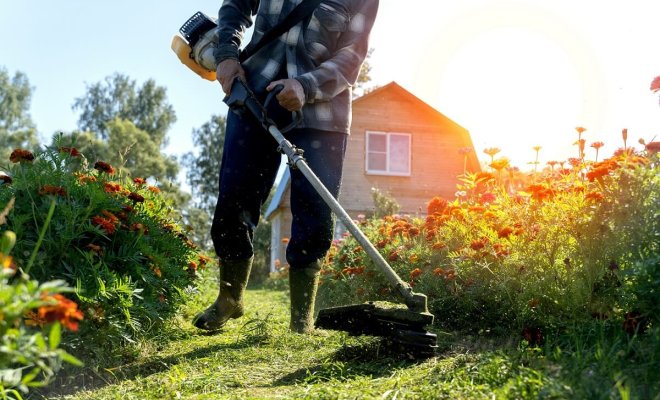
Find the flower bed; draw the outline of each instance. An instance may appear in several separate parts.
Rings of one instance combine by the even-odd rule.
[[[659,278],[658,263],[660,229],[658,225],[659,185],[658,156],[650,151],[640,155],[630,151],[621,151],[612,158],[596,163],[577,162],[571,170],[562,168],[534,176],[519,189],[497,174],[485,172],[464,176],[455,200],[431,199],[426,216],[392,216],[362,222],[362,229],[401,277],[413,286],[414,290],[428,295],[431,311],[443,328],[520,334],[531,343],[541,341],[544,329],[557,329],[589,319],[609,319],[622,321],[622,326],[632,332],[640,330],[659,315],[657,308],[659,298],[651,283]],[[375,300],[401,301],[355,240],[348,237],[333,247],[323,268],[319,300],[321,307]]]
[[[18,238],[14,254],[14,263],[20,270],[40,281],[61,279],[76,289],[71,299],[85,313],[78,334],[67,343],[78,351],[117,350],[116,346],[150,335],[170,316],[175,312],[192,286],[197,268],[203,267],[207,259],[199,254],[177,223],[178,214],[159,193],[159,189],[140,178],[129,179],[116,171],[114,167],[101,161],[89,164],[74,147],[62,147],[54,149],[49,148],[34,154],[19,148],[12,153],[10,166],[0,180],[0,208],[14,199],[14,206],[7,216],[7,228],[15,232]],[[34,317],[35,324],[46,322]]]

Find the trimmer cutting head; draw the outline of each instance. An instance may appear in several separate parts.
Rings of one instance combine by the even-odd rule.
[[[345,331],[352,335],[367,335],[384,337],[390,340],[393,344],[398,345],[405,354],[413,358],[426,358],[434,356],[437,345],[437,335],[425,330],[425,326],[432,324],[434,318],[432,314],[414,312],[395,304],[382,302],[368,302],[370,303],[329,308],[320,310],[315,326],[318,328]]]

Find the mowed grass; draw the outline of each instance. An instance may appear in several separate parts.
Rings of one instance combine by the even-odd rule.
[[[221,333],[206,334],[195,329],[189,322],[196,312],[214,299],[215,291],[212,277],[207,277],[201,286],[203,290],[183,310],[157,344],[143,345],[134,361],[120,366],[101,368],[90,364],[82,371],[76,371],[61,382],[55,383],[48,392],[37,396],[52,399],[346,399],[465,399],[599,398],[624,397],[630,394],[628,388],[608,375],[616,370],[601,372],[585,349],[581,350],[580,360],[592,368],[582,378],[577,371],[583,368],[582,364],[569,365],[566,361],[575,359],[575,355],[560,354],[555,363],[540,349],[531,349],[520,345],[517,337],[491,338],[437,331],[439,348],[435,357],[424,360],[412,360],[394,351],[380,337],[352,337],[343,332],[322,331],[314,335],[302,335],[289,332],[288,291],[281,289],[250,289],[246,296],[247,313],[243,318],[230,321]]]

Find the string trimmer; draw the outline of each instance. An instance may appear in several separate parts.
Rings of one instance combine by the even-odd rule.
[[[434,317],[428,310],[426,295],[413,292],[412,287],[401,279],[357,226],[352,219],[322,183],[305,161],[302,149],[297,148],[286,139],[283,134],[294,127],[302,119],[299,111],[291,125],[280,130],[267,114],[267,109],[274,96],[282,90],[283,86],[279,85],[269,93],[263,106],[244,81],[235,78],[230,95],[223,100],[231,109],[240,112],[247,110],[254,116],[279,144],[278,151],[287,156],[289,164],[292,168],[297,168],[305,177],[384,274],[390,283],[403,298],[407,307],[387,305],[381,302],[335,307],[320,310],[314,326],[320,328],[346,331],[353,335],[369,335],[386,337],[412,357],[428,357],[434,355],[438,336],[425,330],[425,326],[432,324]]]

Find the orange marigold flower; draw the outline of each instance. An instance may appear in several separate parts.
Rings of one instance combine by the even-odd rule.
[[[115,169],[109,164],[105,162],[101,161],[97,161],[94,165],[95,169],[101,172],[107,173],[108,175],[112,175],[115,173]]]
[[[47,185],[44,185],[40,188],[38,193],[41,195],[53,195],[65,197],[66,195],[66,191],[63,187],[51,185],[45,184]]]
[[[437,276],[443,276],[445,272],[443,268],[438,267],[433,270],[433,274]]]
[[[153,193],[156,194],[160,193],[161,191],[158,187],[154,186],[148,186],[148,188],[147,189]]]
[[[73,157],[79,157],[82,155],[81,154],[76,148],[72,147],[59,147],[58,150],[61,153],[68,154]]]
[[[498,237],[501,238],[507,238],[514,232],[514,228],[510,226],[506,226],[504,227],[498,231]]]
[[[486,192],[480,195],[480,202],[484,204],[489,203],[494,203],[497,198],[497,197],[494,193],[490,192]]]
[[[113,223],[116,223],[120,220],[111,212],[106,210],[102,210],[101,213],[109,220]]]
[[[197,271],[198,268],[198,264],[194,261],[190,261],[188,265],[189,268],[195,271]]]
[[[468,207],[468,211],[476,213],[481,213],[485,211],[485,207],[476,205],[474,206],[470,206]]]
[[[645,149],[649,152],[652,153],[656,153],[660,152],[660,141],[654,141],[645,145]]]
[[[209,261],[210,263],[211,258],[204,255],[199,255],[199,264],[201,268],[205,268]]]
[[[138,177],[137,177],[133,179],[133,181],[135,184],[140,186],[145,184],[146,182],[146,180],[142,178]]]
[[[145,200],[143,196],[137,193],[133,192],[130,192],[128,196],[129,199],[135,202],[144,202]]]
[[[602,201],[605,197],[603,193],[595,191],[591,191],[586,194],[585,197],[586,200],[591,201],[596,203]]]
[[[389,242],[387,239],[382,239],[376,243],[376,247],[381,249],[385,247]]]
[[[49,295],[47,294],[42,296],[42,300],[47,301],[54,304],[45,305],[38,308],[37,314],[38,318],[47,322],[48,323],[52,323],[58,321],[62,324],[62,326],[71,331],[78,331],[78,323],[83,320],[83,315],[82,311],[78,310],[78,304],[60,294]]]
[[[151,269],[154,274],[155,275],[159,278],[163,277],[162,276],[162,272],[160,268],[156,266],[152,266],[152,268]]]
[[[91,250],[91,251],[96,253],[99,254],[102,252],[102,248],[99,246],[91,243],[89,244],[85,247]]]
[[[484,248],[488,241],[488,239],[486,238],[481,238],[483,239],[476,240],[471,242],[470,247],[474,250],[479,250],[483,248]]]
[[[10,184],[14,181],[12,179],[9,175],[1,174],[0,174],[0,181],[5,184]]]
[[[603,147],[604,146],[604,142],[600,141],[595,142],[591,143],[590,147],[597,149],[599,149]]]
[[[95,176],[82,174],[80,173],[75,173],[75,175],[80,183],[83,184],[90,182],[96,182],[97,180]]]
[[[15,270],[17,266],[13,263],[13,259],[11,256],[0,253],[0,266],[1,266],[3,270],[8,269]]]
[[[436,250],[440,250],[445,248],[448,246],[443,242],[438,241],[438,242],[433,243],[432,248],[432,249]]]
[[[116,229],[116,227],[114,223],[110,220],[104,217],[100,216],[95,216],[91,218],[91,223],[107,233],[109,235],[111,235],[115,233]]]
[[[33,154],[29,151],[24,149],[14,149],[10,156],[10,160],[12,163],[27,162],[32,162],[35,158]]]
[[[427,208],[427,212],[430,216],[436,213],[442,213],[447,206],[448,202],[444,199],[440,197],[436,196],[428,203]]]
[[[105,183],[104,184],[104,191],[107,193],[117,193],[122,191],[122,187],[120,184],[112,182],[107,182]]]
[[[418,268],[414,268],[410,273],[411,280],[412,279],[416,279],[420,276],[421,276],[423,272],[422,269]]]
[[[389,261],[396,261],[400,259],[400,256],[397,249],[394,249],[389,253],[388,258]]]

